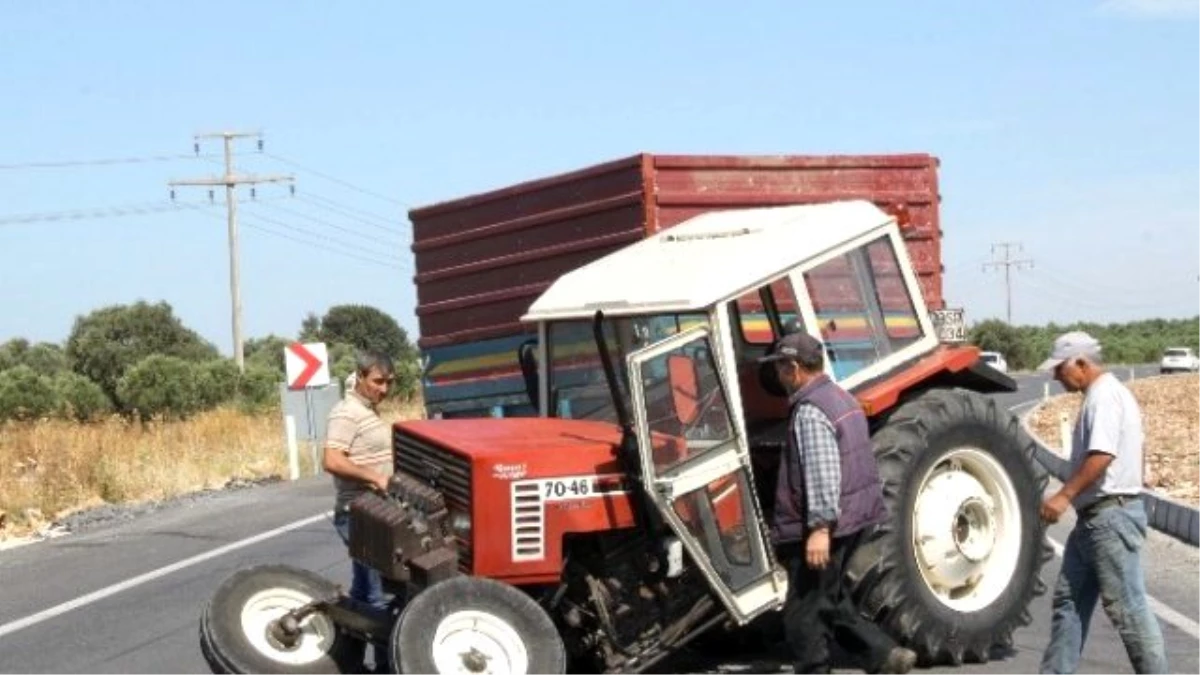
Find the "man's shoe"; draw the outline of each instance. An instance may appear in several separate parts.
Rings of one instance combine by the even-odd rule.
[[[885,661],[878,672],[883,673],[891,673],[902,674],[907,673],[915,666],[917,659],[917,655],[913,650],[898,646],[891,649]]]

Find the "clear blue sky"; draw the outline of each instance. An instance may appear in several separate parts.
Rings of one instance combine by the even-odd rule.
[[[166,300],[187,324],[230,353],[228,271],[223,205],[167,213],[129,214],[128,208],[168,203],[167,180],[214,173],[221,167],[206,158],[32,169],[28,163],[188,154],[196,131],[263,129],[268,152],[303,165],[304,171],[240,144],[239,168],[260,173],[295,172],[298,199],[288,201],[284,188],[261,188],[259,204],[242,205],[245,222],[299,239],[243,228],[242,273],[246,333],[296,335],[303,314],[350,302],[377,305],[416,333],[406,208],[640,152],[773,154],[928,152],[940,156],[947,297],[976,320],[1005,314],[1002,277],[981,270],[993,241],[1021,242],[1036,267],[1014,275],[1016,323],[1193,316],[1200,305],[1198,0],[969,1],[862,3],[550,2],[437,3],[219,2],[8,2],[0,21],[0,296],[0,339],[64,340],[76,316],[107,304]],[[378,265],[335,254],[320,236],[347,242]],[[116,216],[62,220],[52,214],[97,210]],[[180,201],[208,201],[204,189],[180,189]],[[312,169],[389,199],[381,199],[327,180]]]

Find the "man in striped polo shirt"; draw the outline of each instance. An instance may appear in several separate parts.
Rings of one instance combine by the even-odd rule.
[[[357,358],[354,385],[331,411],[328,420],[323,461],[323,468],[333,476],[336,493],[334,525],[345,544],[349,542],[349,505],[355,498],[368,491],[386,492],[388,480],[393,471],[390,425],[380,417],[377,407],[386,396],[394,380],[394,365],[387,355],[363,351]],[[376,610],[386,610],[388,605],[378,571],[352,560],[352,581],[349,594],[351,598]],[[387,650],[377,646],[375,650],[376,672],[387,672]],[[365,652],[365,644],[355,648]]]

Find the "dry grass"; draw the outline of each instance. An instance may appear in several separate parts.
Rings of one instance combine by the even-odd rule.
[[[181,422],[132,423],[117,417],[98,423],[84,425],[58,420],[0,424],[0,540],[30,533],[71,512],[101,504],[135,503],[161,500],[204,489],[219,488],[234,479],[251,480],[288,475],[285,437],[279,412],[250,415],[231,409],[218,409]],[[423,408],[420,402],[384,406],[384,419],[404,419],[421,416]],[[313,474],[312,458],[306,443],[300,444],[301,475]]]
[[[1142,409],[1145,434],[1146,483],[1156,491],[1192,505],[1200,503],[1200,377],[1194,373],[1150,378],[1131,382],[1129,386]],[[1061,452],[1060,420],[1063,413],[1067,415],[1069,425],[1073,428],[1083,396],[1065,394],[1053,398],[1038,409],[1030,420],[1031,429],[1049,446]]]

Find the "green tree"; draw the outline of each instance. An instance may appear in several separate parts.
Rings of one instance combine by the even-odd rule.
[[[390,355],[394,359],[404,359],[410,357],[414,350],[405,330],[391,316],[376,308],[365,305],[339,305],[330,308],[320,320],[317,335],[319,339],[328,343],[345,343],[357,349],[375,351]],[[312,314],[302,324],[302,337],[312,330]]]
[[[96,310],[86,316],[77,318],[67,342],[66,354],[73,370],[95,381],[120,410],[129,411],[135,406],[119,394],[119,383],[131,367],[152,355],[170,356],[187,361],[204,361],[218,357],[216,348],[180,322],[169,304],[139,302],[132,305],[115,305]]]
[[[90,421],[112,412],[112,403],[96,383],[77,373],[66,371],[57,374],[53,380],[53,385],[59,396],[59,413],[62,417],[84,422]]]
[[[272,334],[261,338],[254,338],[246,342],[244,348],[245,359],[248,366],[252,364],[277,371],[281,375],[285,373],[285,362],[284,351],[286,347],[295,341]]]
[[[158,416],[168,419],[184,419],[203,408],[203,403],[197,380],[197,365],[178,357],[154,353],[133,365],[118,381],[117,392],[119,399],[124,402],[128,412],[135,413],[145,420]]]
[[[246,371],[239,380],[238,387],[238,402],[240,407],[247,412],[260,412],[279,404],[279,387],[282,380],[281,374],[274,369],[257,365],[248,365]]]
[[[20,365],[29,366],[32,370],[40,375],[52,375],[68,370],[68,362],[61,346],[47,342],[42,342],[31,345],[28,340],[21,338],[14,338],[0,346],[0,371]]]
[[[975,325],[970,329],[968,338],[970,342],[985,351],[995,351],[1004,355],[1005,359],[1013,369],[1029,368],[1031,359],[1025,340],[1022,337],[1021,330],[1002,321],[993,319],[984,321]]]
[[[242,376],[234,360],[223,358],[194,364],[193,368],[196,380],[196,387],[200,408],[205,410],[214,408],[232,400],[238,396],[239,381]]]
[[[53,413],[60,408],[60,397],[48,378],[41,376],[28,366],[22,364],[0,372],[0,420],[18,419],[18,420],[42,418]]]

